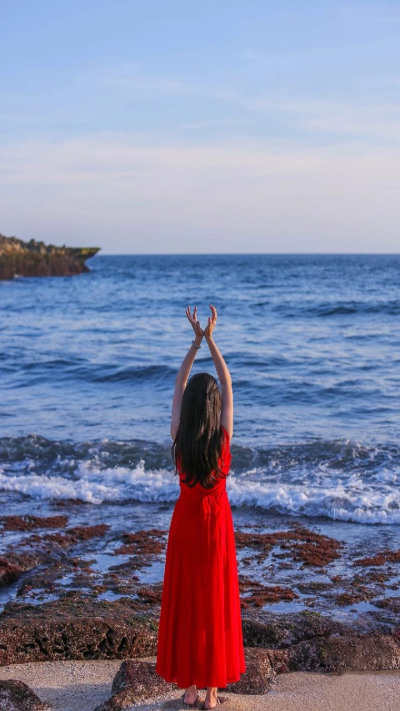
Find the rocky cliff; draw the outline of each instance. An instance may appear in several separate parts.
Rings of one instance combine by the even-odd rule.
[[[6,237],[0,234],[0,280],[11,279],[17,276],[67,276],[90,271],[84,261],[93,256],[101,249],[97,247],[89,248],[78,248],[58,247],[51,244],[47,245],[42,241],[32,239],[28,242],[12,237]]]

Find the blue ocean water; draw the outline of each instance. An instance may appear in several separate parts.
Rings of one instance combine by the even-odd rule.
[[[87,262],[91,272],[72,277],[22,278],[0,282],[0,489],[11,505],[13,493],[37,499],[73,499],[90,503],[140,501],[175,502],[179,491],[170,456],[169,420],[175,376],[193,335],[185,314],[186,305],[197,305],[201,323],[205,326],[211,302],[217,306],[219,318],[214,336],[232,373],[235,405],[232,474],[228,482],[229,498],[235,507],[361,523],[400,524],[399,368],[400,360],[400,255],[189,255],[147,256],[99,255]],[[192,370],[215,372],[205,341]]]

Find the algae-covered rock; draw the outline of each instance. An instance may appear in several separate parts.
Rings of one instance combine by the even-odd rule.
[[[12,237],[6,237],[0,234],[0,280],[12,279],[16,276],[68,276],[90,271],[84,262],[89,258],[94,256],[101,249],[97,247],[89,248],[70,248],[65,246],[59,247],[51,244],[47,245],[42,241],[32,239],[28,242]]]
[[[323,637],[305,640],[290,649],[289,671],[295,671],[299,670],[321,672],[334,672],[338,673],[352,671],[364,672],[369,671],[378,671],[400,669],[400,647],[395,635],[386,635],[376,632],[368,634],[353,634],[349,631],[342,636],[336,635],[327,638]]]
[[[155,654],[157,646],[157,635],[151,622],[137,615],[134,606],[130,605],[128,600],[111,602],[103,601],[94,603],[89,600],[75,600],[67,598],[63,600],[46,603],[41,606],[19,605],[7,606],[0,616],[0,666],[17,663],[48,661],[67,659],[80,660],[137,658]]]
[[[269,690],[271,686],[271,681],[276,673],[271,663],[269,652],[267,649],[244,647],[245,654],[246,670],[241,677],[239,681],[229,684],[226,688],[228,692],[239,694],[251,694],[255,695],[266,694]]]

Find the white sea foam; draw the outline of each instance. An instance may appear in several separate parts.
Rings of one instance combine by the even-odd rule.
[[[0,473],[0,489],[7,491],[16,491],[39,499],[73,499],[99,505],[105,501],[120,501],[135,499],[146,502],[165,501],[172,501],[176,499],[178,486],[171,473],[162,470],[154,471],[145,471],[143,460],[133,469],[123,467],[96,469],[89,463],[85,462],[80,464],[75,472],[76,478],[69,478],[58,475],[39,475],[35,474],[7,475]]]
[[[378,523],[395,524],[400,523],[400,494],[390,487],[390,491],[380,491],[360,485],[358,491],[348,478],[347,483],[330,481],[323,486],[259,481],[253,481],[247,482],[240,477],[236,479],[232,477],[227,485],[230,501],[237,506],[245,505],[259,507],[267,510],[274,509],[282,513],[299,514],[309,516],[325,516],[331,519],[368,524]]]
[[[368,524],[384,523],[389,524],[400,524],[400,478],[397,471],[384,469],[362,476],[361,472],[349,474],[334,472],[322,467],[312,473],[303,471],[297,476],[269,476],[262,470],[252,469],[237,475],[233,471],[226,484],[230,502],[234,506],[251,506],[263,509],[308,516],[325,516],[331,519]],[[133,500],[145,502],[175,502],[179,495],[179,480],[169,469],[147,470],[143,460],[134,468],[123,467],[99,468],[97,463],[92,460],[79,463],[72,476],[41,474],[0,470],[0,490],[18,492],[40,499],[70,499],[95,504]]]

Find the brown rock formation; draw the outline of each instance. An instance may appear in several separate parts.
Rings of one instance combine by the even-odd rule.
[[[74,547],[77,543],[104,535],[109,528],[108,524],[99,524],[91,526],[76,526],[62,533],[58,531],[44,536],[34,533],[23,543],[36,546],[34,551],[14,552],[9,553],[5,556],[0,556],[0,587],[8,585],[20,578],[22,574],[32,570],[39,564],[49,562],[52,548],[57,547],[67,550]],[[31,517],[26,524],[27,528],[51,527],[55,517],[40,519],[40,517]],[[23,526],[23,518],[19,522],[17,517],[3,517],[5,531],[10,519],[13,526]],[[65,525],[66,517],[56,517],[62,519],[61,524]]]
[[[176,684],[166,682],[155,672],[155,662],[135,660],[126,660],[122,664],[113,681],[112,688],[112,697],[104,703],[96,707],[95,711],[119,711],[126,708],[169,693],[169,692],[178,688]]]
[[[400,669],[400,646],[393,636],[376,632],[368,634],[361,634],[333,635],[328,638],[315,638],[311,640],[304,641],[290,650],[290,658],[289,667],[291,671],[297,670],[325,672],[370,671],[376,671]]]
[[[0,681],[0,707],[2,711],[50,711],[49,707],[41,701],[37,695],[23,682],[15,680]]]
[[[226,687],[227,692],[250,695],[259,694],[264,694],[268,692],[271,685],[271,680],[275,674],[270,658],[268,650],[256,648],[245,647],[245,653],[246,671],[237,682],[230,684]]]
[[[267,586],[260,582],[239,574],[239,588],[241,593],[245,593],[246,597],[241,597],[241,608],[248,608],[249,606],[262,607],[267,603],[274,603],[282,600],[291,601],[300,596],[290,588],[279,586]]]
[[[112,602],[67,596],[63,599],[38,606],[9,604],[0,616],[0,665],[15,663],[69,659],[138,659],[155,655],[157,646],[157,619],[150,608],[139,610],[135,601],[127,598]],[[274,674],[290,671],[370,671],[400,669],[400,626],[388,628],[380,632],[363,626],[357,628],[315,613],[261,614],[249,609],[242,621],[245,650],[249,674],[240,680],[240,688],[264,688]],[[229,691],[235,691],[235,685],[230,685]],[[259,691],[239,693],[265,693]]]
[[[373,630],[357,630],[349,625],[332,620],[325,616],[311,614],[294,613],[283,615],[266,614],[264,621],[253,619],[243,619],[244,645],[267,648],[272,668],[278,673],[285,671],[313,671],[324,672],[369,671],[400,669],[400,632],[399,628],[383,633]]]
[[[42,241],[31,240],[27,243],[15,237],[6,237],[0,234],[0,280],[12,279],[16,276],[68,276],[90,271],[85,263],[86,259],[94,256],[101,248],[69,248],[64,246],[60,247],[51,244],[47,245]]]
[[[262,556],[268,554],[274,546],[279,546],[286,552],[281,556],[291,558],[295,561],[301,561],[304,565],[324,567],[341,556],[340,548],[344,545],[335,539],[315,532],[297,522],[292,525],[291,530],[271,533],[260,533],[236,531],[235,538],[237,548],[252,548],[260,552]]]
[[[58,528],[63,527],[68,523],[68,517],[64,515],[60,515],[43,517],[32,515],[19,516],[17,515],[12,515],[8,516],[0,517],[0,523],[3,531],[28,531],[36,529]]]
[[[156,653],[157,636],[153,623],[137,616],[128,601],[109,603],[105,602],[92,604],[86,599],[76,600],[66,598],[63,602],[49,603],[38,608],[28,605],[15,605],[10,609],[6,608],[0,616],[0,665],[29,662],[69,659],[79,660],[98,659],[124,659],[128,657],[143,657]]]

